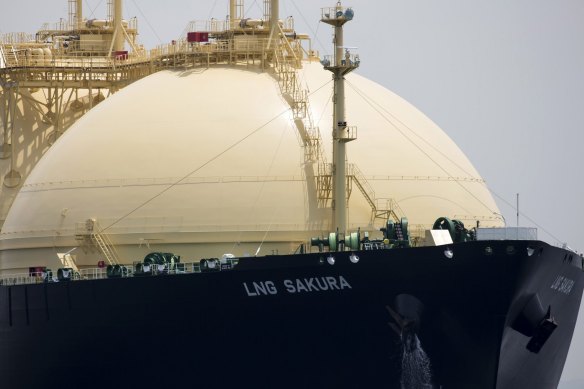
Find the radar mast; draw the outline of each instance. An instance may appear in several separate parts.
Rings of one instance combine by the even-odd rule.
[[[333,213],[333,226],[339,233],[345,233],[347,217],[346,212],[347,203],[346,172],[346,143],[356,139],[356,127],[348,127],[345,115],[345,81],[344,76],[359,67],[359,56],[355,53],[353,48],[344,47],[343,25],[353,19],[354,13],[351,7],[342,7],[340,0],[335,7],[322,8],[321,21],[334,27],[334,54],[330,56],[325,56],[321,62],[326,70],[332,72],[334,82],[333,105],[333,164],[332,168],[333,184],[333,199],[332,203]]]

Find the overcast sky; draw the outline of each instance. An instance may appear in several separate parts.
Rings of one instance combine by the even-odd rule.
[[[584,0],[362,0],[343,4],[355,6],[355,19],[346,26],[345,45],[359,47],[361,62],[360,73],[394,91],[413,104],[439,125],[462,149],[486,181],[509,226],[516,226],[516,192],[520,197],[520,225],[539,227],[539,238],[553,244],[566,243],[579,252],[584,251],[584,179],[582,159],[584,144]],[[228,0],[188,1],[126,0],[124,7],[125,17],[139,17],[140,40],[148,48],[180,37],[189,20],[226,17]],[[3,3],[0,14],[0,32],[26,31],[33,32],[44,22],[54,22],[67,17],[67,0],[20,0]],[[317,33],[312,45],[323,53],[330,53],[331,41],[330,27],[319,23],[321,7],[333,6],[337,1],[309,0],[281,0],[281,16],[294,15],[298,32]],[[564,381],[582,380],[577,387],[584,387],[584,372],[579,365],[584,358],[584,322],[583,312],[563,377]],[[84,17],[105,18],[105,0],[84,0]],[[263,1],[246,0],[247,16],[260,17]]]

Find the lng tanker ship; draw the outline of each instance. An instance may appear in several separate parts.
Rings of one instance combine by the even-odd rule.
[[[147,264],[129,276],[95,280],[68,281],[62,274],[59,282],[4,286],[0,287],[0,369],[4,386],[11,388],[91,388],[156,387],[325,388],[552,388],[557,386],[572,337],[583,287],[582,258],[539,241],[472,241],[444,246],[388,249],[381,243],[363,242],[358,250],[245,258],[207,259],[191,273],[190,265],[176,266]]]
[[[577,253],[538,241],[532,229],[499,227],[494,204],[469,162],[443,133],[399,98],[350,73],[361,65],[358,53],[344,43],[343,26],[354,18],[354,10],[339,3],[322,10],[321,21],[334,29],[334,54],[319,59],[312,49],[305,50],[290,21],[278,19],[278,0],[266,1],[264,19],[244,18],[241,2],[231,0],[230,20],[191,27],[184,40],[153,51],[146,62],[136,47],[134,28],[121,18],[121,0],[114,1],[112,21],[83,21],[77,1],[70,31],[45,29],[33,42],[3,55],[2,84],[8,110],[3,112],[5,137],[13,136],[24,94],[40,100],[34,88],[48,88],[60,96],[38,109],[56,132],[47,151],[23,183],[19,172],[12,168],[4,179],[17,190],[0,238],[2,274],[0,289],[0,378],[6,388],[172,388],[199,387],[232,388],[550,388],[557,387],[573,334],[584,285],[583,260]],[[332,99],[330,150],[320,134],[314,112],[324,111]],[[436,174],[418,175],[420,154],[431,155]],[[385,194],[398,189],[420,202],[399,205]],[[402,138],[418,137],[421,146],[398,142],[385,132],[388,124]],[[74,111],[85,115],[65,133],[63,117]],[[370,127],[357,138],[357,128],[347,122],[353,114]],[[458,205],[469,215],[438,216]],[[15,144],[5,142],[3,152],[12,158]],[[352,162],[361,155],[375,156],[359,162],[367,176]],[[403,172],[400,180],[387,173],[393,166]],[[396,120],[388,102],[404,111]],[[221,81],[228,92],[211,93]],[[117,92],[111,98],[95,87]],[[134,48],[126,53],[121,36]],[[180,93],[181,99],[169,99],[169,93]],[[147,98],[152,89],[157,91],[156,99]]]

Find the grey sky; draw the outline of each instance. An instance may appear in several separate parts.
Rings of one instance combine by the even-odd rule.
[[[520,193],[521,226],[539,225],[539,238],[553,244],[565,242],[579,252],[584,251],[584,179],[582,159],[584,143],[584,3],[580,0],[389,0],[343,2],[355,7],[355,20],[347,25],[345,37],[347,46],[357,46],[362,60],[359,72],[401,95],[438,124],[462,149],[487,182],[508,224],[516,225],[515,194]],[[228,0],[189,1],[125,0],[125,16],[138,16],[142,42],[148,49],[180,36],[188,22],[195,19],[225,18]],[[0,14],[0,32],[24,31],[33,32],[44,22],[54,22],[67,15],[67,0],[20,0],[3,3]],[[318,23],[321,7],[333,6],[337,1],[313,0],[281,0],[281,16],[294,15],[298,32],[318,33],[312,45],[322,53],[330,51],[330,27]],[[581,380],[579,387],[584,387],[584,374],[577,363],[584,358],[584,318],[582,313],[564,374],[563,380]],[[86,17],[105,18],[105,0],[84,0]],[[246,7],[251,17],[259,17],[263,2],[246,0]],[[93,17],[89,9],[98,7]]]

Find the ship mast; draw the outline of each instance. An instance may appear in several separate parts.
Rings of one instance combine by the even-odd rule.
[[[279,0],[270,0],[270,32],[271,36],[275,36],[278,30],[279,16]]]
[[[344,76],[359,67],[359,57],[344,46],[343,27],[346,22],[352,20],[354,13],[352,9],[343,7],[339,1],[335,7],[323,8],[321,21],[334,27],[334,56],[326,56],[322,61],[325,69],[331,71],[333,75],[334,84],[333,105],[333,164],[332,168],[333,186],[333,199],[332,203],[333,213],[333,226],[341,233],[345,233],[347,217],[346,212],[347,203],[346,172],[346,143],[356,139],[356,128],[347,126],[345,115],[345,81]]]
[[[230,29],[235,29],[238,24],[240,20],[244,18],[244,0],[229,0],[229,11]]]
[[[124,48],[124,41],[125,43],[124,33],[122,9],[122,0],[114,0],[114,25],[113,46],[113,50],[116,52],[122,51]]]
[[[83,19],[82,8],[82,0],[69,0],[69,16],[70,28],[74,30],[78,30],[78,29],[82,28]]]

